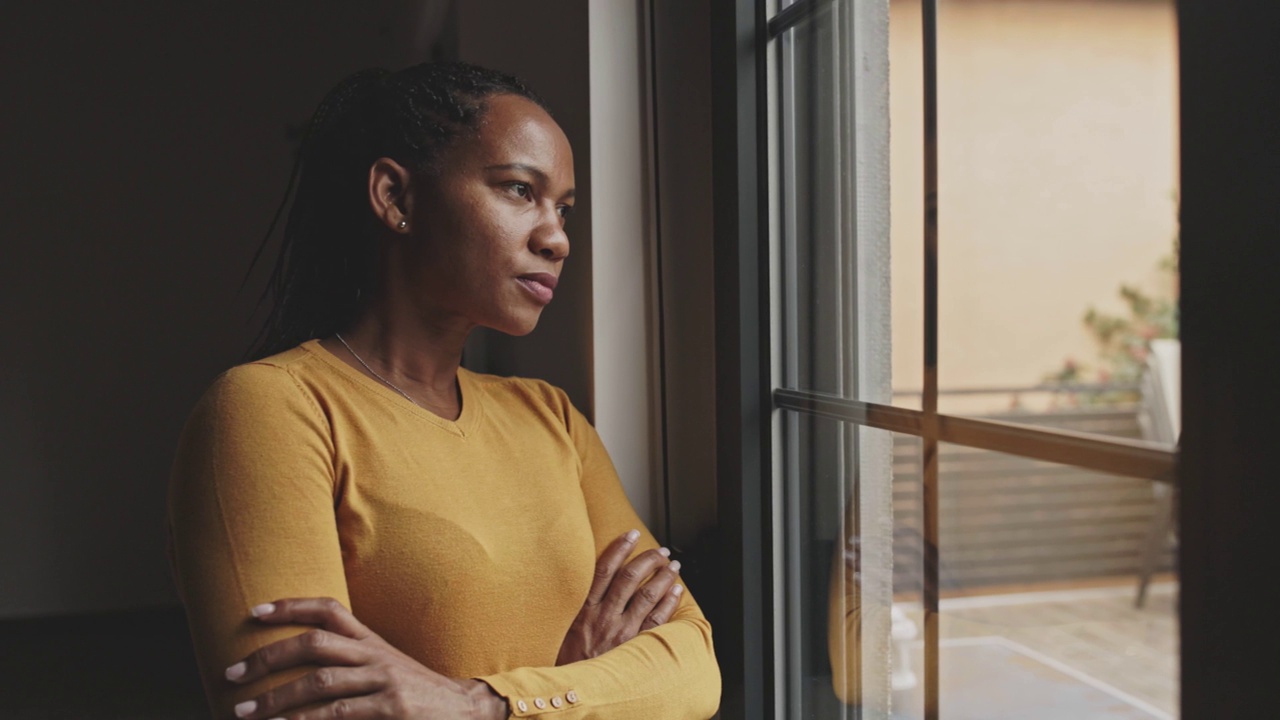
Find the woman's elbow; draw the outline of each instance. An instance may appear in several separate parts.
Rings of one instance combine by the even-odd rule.
[[[700,624],[705,643],[706,660],[696,672],[700,677],[690,685],[693,689],[689,702],[690,711],[689,716],[691,720],[706,720],[715,716],[719,710],[722,692],[722,678],[711,635],[710,624],[703,619]]]
[[[706,680],[707,681],[698,683],[695,697],[691,699],[690,707],[693,711],[690,716],[692,720],[706,720],[715,716],[719,710],[722,690],[722,683],[719,665],[712,654]]]
[[[857,706],[861,705],[862,699],[860,683],[856,682],[856,678],[843,677],[839,675],[833,675],[833,692],[842,704],[850,706]]]

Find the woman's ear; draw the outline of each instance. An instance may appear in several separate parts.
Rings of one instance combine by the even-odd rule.
[[[394,232],[405,234],[409,233],[410,203],[409,190],[412,173],[395,161],[386,157],[377,159],[370,168],[369,179],[369,198],[374,214],[383,225]]]

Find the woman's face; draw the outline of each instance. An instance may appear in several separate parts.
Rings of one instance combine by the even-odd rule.
[[[401,275],[404,282],[394,284],[413,295],[412,304],[438,321],[457,318],[514,335],[526,334],[534,329],[542,311],[549,302],[570,248],[564,221],[575,200],[572,151],[564,132],[540,106],[517,95],[490,96],[478,133],[455,142],[442,156],[436,177],[415,179],[409,216],[411,238],[400,244],[406,253],[392,272]]]

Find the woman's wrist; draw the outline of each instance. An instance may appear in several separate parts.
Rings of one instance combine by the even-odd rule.
[[[485,682],[473,679],[459,680],[463,687],[465,692],[472,702],[472,717],[476,720],[505,720],[509,717],[507,701],[499,695]]]

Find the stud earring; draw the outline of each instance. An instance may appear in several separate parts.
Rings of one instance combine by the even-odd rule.
[[[397,225],[397,228],[402,230],[406,228],[407,228],[407,224],[408,224],[406,220],[402,219]]]

